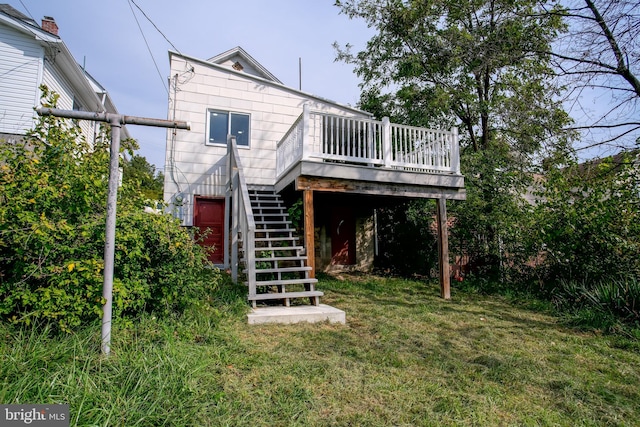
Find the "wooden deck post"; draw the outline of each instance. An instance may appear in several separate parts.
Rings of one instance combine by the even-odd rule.
[[[439,276],[441,291],[441,297],[445,299],[450,299],[450,273],[448,243],[447,215],[446,210],[446,198],[439,198],[437,201],[437,219],[438,241],[439,269]]]
[[[313,190],[305,189],[303,192],[304,225],[305,240],[305,246],[307,258],[307,265],[313,269],[309,272],[310,278],[315,278],[315,245],[314,238],[315,234],[314,215]]]
[[[391,125],[389,117],[382,117],[382,149],[383,153],[384,166],[391,169],[391,163],[393,160],[392,150],[391,131]]]

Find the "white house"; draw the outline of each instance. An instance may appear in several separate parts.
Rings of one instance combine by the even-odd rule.
[[[40,26],[33,20],[7,4],[0,4],[0,77],[0,140],[10,140],[24,136],[27,130],[33,127],[36,116],[34,108],[40,104],[41,92],[39,87],[43,84],[60,95],[57,107],[63,109],[118,113],[106,90],[84,70],[79,66],[58,34],[58,27],[53,18],[44,17]],[[99,123],[81,120],[80,126],[85,137],[89,144],[93,142],[99,130]],[[129,137],[125,128],[125,137]]]
[[[445,199],[465,199],[464,178],[460,175],[457,130],[433,130],[393,124],[386,119],[376,120],[369,113],[285,86],[240,46],[206,60],[170,52],[171,86],[168,112],[170,119],[191,122],[191,131],[174,130],[167,133],[164,197],[171,210],[185,225],[209,230],[203,242],[215,248],[211,256],[213,262],[237,274],[238,265],[244,265],[251,302],[278,298],[288,305],[291,298],[309,298],[316,304],[321,293],[314,288],[316,270],[371,268],[375,251],[375,208],[402,198],[432,198],[440,200],[442,218],[446,217]],[[293,205],[298,207],[304,223],[304,245],[300,245],[286,207]],[[448,274],[445,270],[442,295],[448,294]],[[446,235],[443,231],[441,242],[446,257]]]

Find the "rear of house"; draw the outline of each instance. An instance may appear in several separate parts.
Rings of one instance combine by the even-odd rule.
[[[185,225],[207,230],[204,243],[214,248],[210,259],[217,265],[234,270],[242,263],[250,281],[260,277],[283,293],[284,284],[295,284],[291,274],[300,273],[307,282],[299,294],[304,297],[316,295],[303,293],[314,289],[309,283],[317,270],[354,269],[367,270],[373,266],[376,244],[375,208],[390,202],[410,198],[464,199],[464,180],[459,171],[457,132],[431,130],[391,124],[388,120],[376,121],[369,113],[287,87],[241,48],[237,47],[205,61],[170,51],[171,79],[169,119],[191,122],[191,131],[171,130],[167,135],[164,197],[170,209]],[[293,204],[301,217],[290,219],[286,208]],[[290,263],[297,262],[297,255],[304,259],[304,274]],[[285,253],[283,240],[291,240],[292,253]],[[252,292],[250,283],[250,299],[268,299]],[[299,246],[296,231],[305,233]],[[246,206],[242,207],[244,190],[247,195]],[[239,240],[240,259],[236,254]],[[234,181],[239,170],[242,176]]]

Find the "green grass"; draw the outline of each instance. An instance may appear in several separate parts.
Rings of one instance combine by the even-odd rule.
[[[99,324],[75,334],[50,338],[45,331],[0,329],[0,403],[70,403],[73,425],[327,426],[558,425],[640,425],[640,343],[633,339],[574,330],[564,326],[554,315],[496,297],[453,290],[452,301],[441,300],[436,283],[351,275],[344,280],[322,277],[318,287],[326,292],[323,302],[347,311],[347,325],[316,324],[247,326],[244,287],[224,286],[212,308],[170,320],[142,319],[132,327],[113,327],[113,354],[108,359],[99,355]]]

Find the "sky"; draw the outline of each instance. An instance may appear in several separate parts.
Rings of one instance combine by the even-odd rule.
[[[354,21],[341,14],[334,0],[238,0],[228,1],[206,0],[112,0],[99,2],[95,0],[4,0],[10,5],[40,23],[44,16],[54,17],[59,29],[59,35],[75,58],[109,93],[121,115],[167,119],[167,79],[169,75],[168,50],[176,50],[183,54],[205,60],[239,45],[287,86],[299,88],[299,64],[302,63],[302,90],[343,104],[355,105],[359,98],[359,81],[351,65],[335,61],[334,42],[353,45],[356,51],[362,50],[373,33],[362,21]],[[128,131],[140,144],[139,153],[160,170],[164,168],[166,129],[127,125]]]
[[[363,21],[349,19],[334,5],[335,0],[112,0],[99,2],[95,0],[3,0],[40,23],[43,16],[52,16],[58,25],[60,36],[76,59],[109,93],[121,114],[154,118],[167,118],[167,79],[169,75],[168,50],[176,50],[183,54],[205,60],[237,46],[241,47],[286,85],[299,88],[299,61],[302,61],[302,91],[345,104],[355,105],[359,98],[359,79],[354,73],[351,65],[335,61],[336,53],[332,43],[352,44],[354,53],[364,49],[373,32]],[[139,153],[159,170],[164,169],[166,134],[165,129],[128,125],[128,131],[140,144]],[[566,104],[578,125],[589,123],[611,105],[609,95],[585,92],[580,93],[580,104]],[[613,154],[618,148],[603,147],[578,153],[582,159]],[[583,146],[607,136],[584,135]]]

